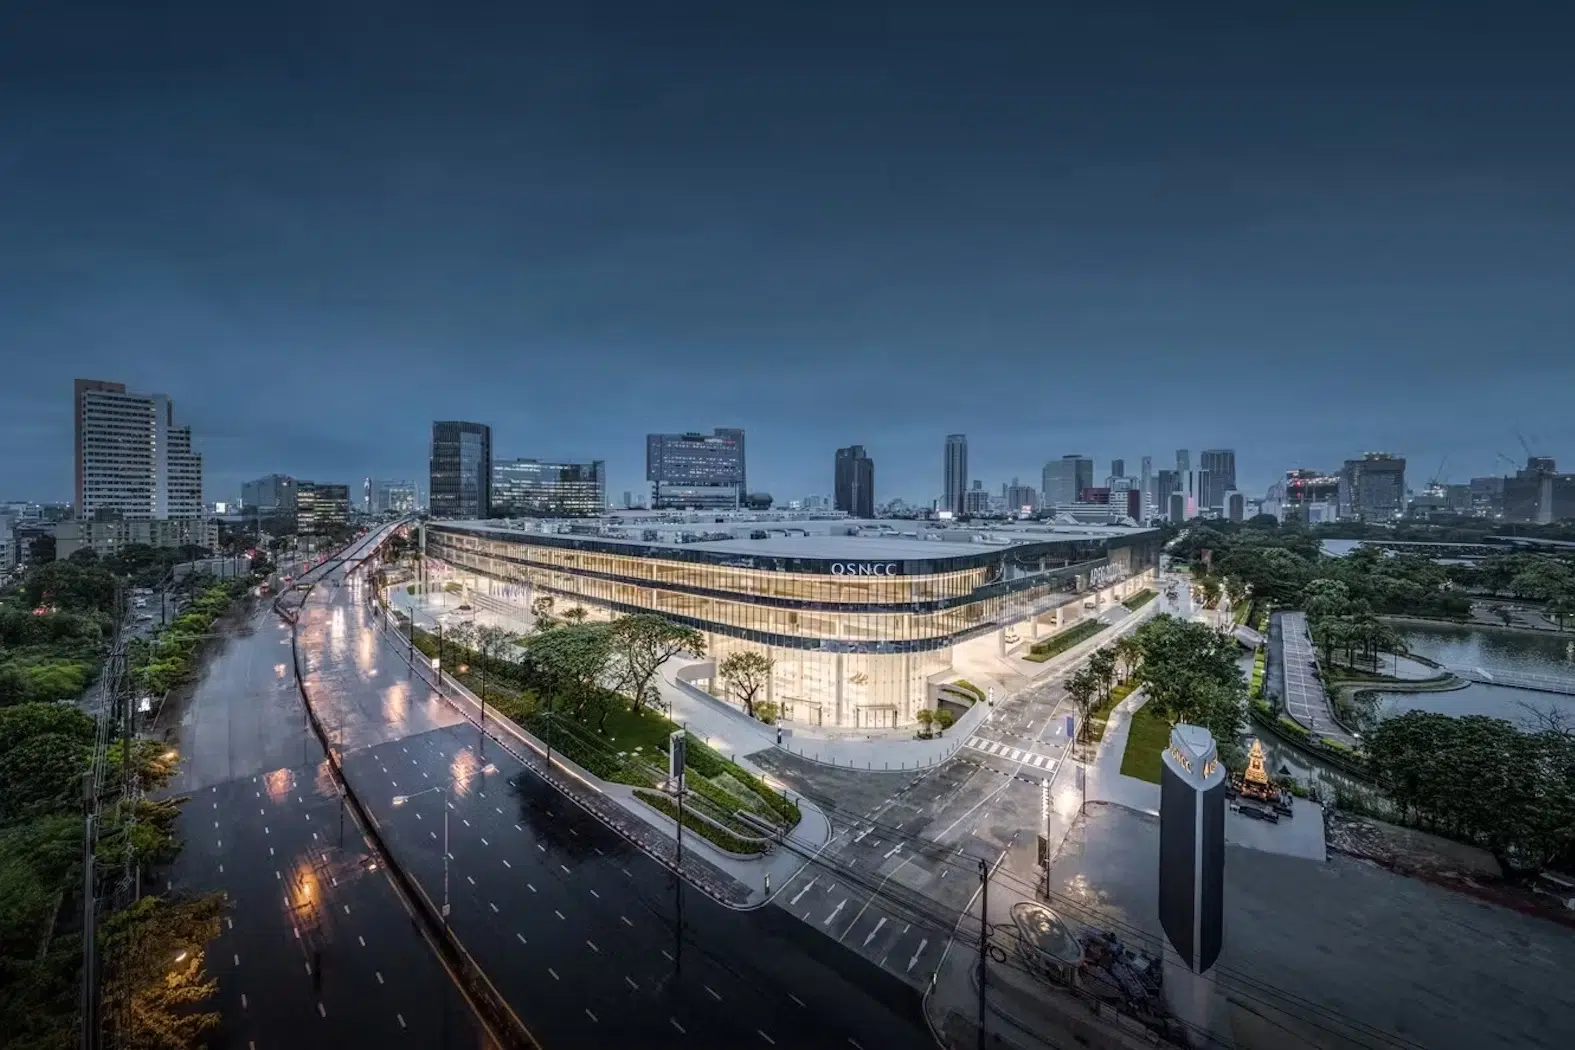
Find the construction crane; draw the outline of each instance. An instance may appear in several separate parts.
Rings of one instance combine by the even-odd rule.
[[[1447,464],[1447,454],[1441,461],[1438,468],[1429,483],[1430,488],[1441,488],[1445,485],[1444,469]]]
[[[1509,457],[1501,453],[1496,453],[1497,460],[1501,460],[1507,464],[1512,471],[1518,471],[1521,465],[1517,463]]]

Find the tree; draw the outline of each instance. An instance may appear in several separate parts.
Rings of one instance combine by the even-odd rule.
[[[193,898],[146,897],[108,917],[102,954],[107,966],[103,990],[104,1015],[124,1017],[128,1022],[119,1034],[121,1045],[131,1050],[188,1050],[201,1044],[205,1035],[219,1025],[219,1014],[198,1009],[218,988],[205,969],[205,946],[219,935],[224,903],[219,893]]]
[[[634,710],[639,711],[643,704],[658,698],[655,681],[660,668],[667,660],[680,655],[698,658],[705,654],[705,637],[698,631],[655,614],[643,613],[623,617],[614,623],[612,631],[613,651],[620,686],[628,692]]]
[[[944,731],[955,723],[955,716],[948,710],[942,709],[935,712],[934,721],[937,736],[944,736]]]
[[[755,707],[756,716],[763,724],[774,724],[777,720],[780,710],[779,706],[776,702],[762,700],[756,702]]]
[[[756,696],[768,684],[775,661],[765,652],[753,649],[745,649],[732,652],[723,660],[718,670],[719,677],[733,693],[737,694],[744,705],[747,713],[754,717]]]
[[[1086,737],[1094,696],[1100,685],[1093,673],[1086,664],[1073,673],[1068,679],[1064,687],[1078,709],[1080,738]]]
[[[1236,645],[1228,636],[1201,623],[1180,620],[1168,615],[1159,615],[1145,624],[1134,634],[1143,652],[1138,677],[1156,710],[1173,725],[1182,722],[1201,724],[1212,694],[1206,687],[1216,685],[1235,695],[1245,696],[1245,684],[1236,661]]]
[[[0,819],[10,820],[38,810],[55,808],[80,795],[83,776],[87,769],[88,746],[80,740],[64,733],[41,733],[0,754]]]
[[[530,644],[530,652],[538,668],[552,690],[563,697],[575,717],[580,717],[595,693],[604,691],[603,683],[612,653],[611,627],[605,624],[579,624],[554,627],[536,636]]]
[[[930,735],[936,713],[934,709],[924,708],[915,713],[915,717],[921,728],[921,735],[926,737]]]
[[[582,606],[576,605],[564,611],[563,618],[567,621],[573,623],[581,623],[585,621],[588,615],[588,611]]]
[[[1112,648],[1107,646],[1098,649],[1089,657],[1086,666],[1092,675],[1102,698],[1108,700],[1115,673],[1116,657]]]

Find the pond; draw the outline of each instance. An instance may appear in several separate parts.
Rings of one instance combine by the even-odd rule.
[[[1554,676],[1575,680],[1575,634],[1551,634],[1486,630],[1470,626],[1442,625],[1407,625],[1400,635],[1411,652],[1453,668]],[[1575,720],[1575,695],[1563,695],[1473,682],[1462,690],[1433,693],[1378,693],[1379,713],[1385,716],[1418,710],[1454,715],[1480,714],[1525,724],[1529,718],[1526,705],[1539,710],[1559,709]]]

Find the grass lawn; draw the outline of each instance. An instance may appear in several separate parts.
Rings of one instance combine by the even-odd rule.
[[[1168,745],[1171,726],[1163,717],[1153,711],[1152,705],[1146,704],[1133,715],[1120,772],[1158,785],[1161,778],[1161,754]]]

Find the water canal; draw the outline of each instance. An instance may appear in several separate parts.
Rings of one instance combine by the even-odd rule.
[[[1561,634],[1505,631],[1439,623],[1435,625],[1406,625],[1400,635],[1412,653],[1453,668],[1552,676],[1575,681],[1575,633]],[[1524,724],[1528,719],[1527,706],[1540,710],[1561,709],[1575,721],[1575,695],[1566,695],[1472,682],[1466,688],[1447,692],[1377,693],[1377,712],[1381,718],[1411,710],[1428,711],[1451,715],[1485,715]]]

